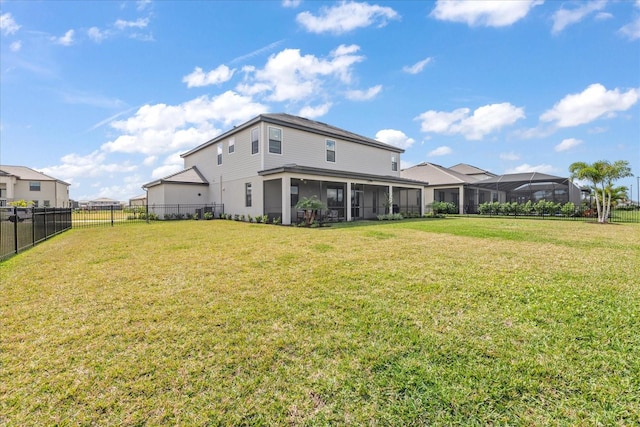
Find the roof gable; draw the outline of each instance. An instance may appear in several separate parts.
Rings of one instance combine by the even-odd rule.
[[[146,188],[162,184],[170,183],[181,184],[189,184],[208,185],[208,182],[200,172],[196,166],[193,166],[189,168],[178,172],[173,174],[152,182],[143,185],[143,188]]]

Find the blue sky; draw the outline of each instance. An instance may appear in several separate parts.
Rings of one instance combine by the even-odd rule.
[[[629,160],[634,174],[640,177],[640,1],[409,1],[331,2],[309,1],[6,1],[0,1],[0,164],[28,166],[71,183],[71,198],[79,200],[107,197],[125,201],[143,192],[140,185],[182,169],[180,154],[259,114],[269,112],[284,112],[315,119],[404,148],[403,168],[425,161],[450,166],[464,162],[500,174],[533,170],[567,177],[569,165],[576,161]],[[637,178],[619,182],[631,187],[636,200]]]

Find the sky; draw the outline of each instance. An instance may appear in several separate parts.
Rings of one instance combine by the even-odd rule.
[[[497,174],[534,171],[568,177],[571,162],[628,160],[635,176],[617,182],[632,189],[636,201],[640,174],[640,0],[554,1],[343,1],[16,1],[4,0],[0,2],[0,164],[28,166],[71,184],[70,197],[76,201],[106,197],[123,201],[145,193],[141,185],[183,169],[181,154],[260,114],[284,112],[317,120],[403,148],[401,168],[427,161],[448,167],[464,162]]]

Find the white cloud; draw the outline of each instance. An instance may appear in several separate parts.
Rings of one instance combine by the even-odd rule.
[[[22,42],[20,41],[15,41],[10,44],[10,50],[14,52],[17,52],[21,50],[22,46]]]
[[[184,160],[180,156],[181,152],[175,152],[164,159],[163,165],[158,167],[153,170],[151,175],[153,179],[158,179],[163,178],[172,174],[180,171],[184,169]]]
[[[315,16],[307,11],[299,13],[296,19],[308,32],[319,33],[330,32],[336,34],[342,34],[360,28],[376,25],[379,27],[385,26],[389,20],[401,18],[392,8],[355,2],[342,2],[337,5],[330,7],[322,7],[319,16]]]
[[[334,80],[344,84],[349,84],[351,80],[352,66],[357,63],[363,61],[365,57],[355,54],[360,48],[356,45],[341,45],[333,51],[327,59],[319,58],[313,55],[301,55],[299,49],[286,49],[269,57],[264,69],[257,69],[253,67],[244,67],[242,71],[246,73],[245,82],[237,86],[237,90],[244,95],[255,95],[262,94],[267,100],[279,102],[286,101],[307,101],[311,98],[321,96],[326,93],[325,86]]]
[[[551,174],[556,173],[556,169],[552,166],[547,164],[542,164],[533,166],[526,163],[515,167],[505,170],[505,174],[523,173],[532,172],[538,172],[547,174]]]
[[[56,43],[64,46],[68,46],[72,45],[74,40],[73,40],[75,32],[73,29],[69,29],[63,36],[59,37],[52,37],[51,39]]]
[[[611,13],[605,12],[600,12],[596,14],[595,19],[599,21],[611,19],[613,18],[613,15]]]
[[[428,155],[430,157],[442,156],[451,154],[453,152],[451,148],[447,146],[440,146],[429,152]]]
[[[106,157],[105,152],[95,151],[87,155],[83,156],[74,153],[62,156],[60,165],[42,168],[42,172],[49,175],[58,177],[64,181],[71,181],[75,178],[97,177],[107,173],[123,173],[135,171],[138,167],[127,162],[123,163],[105,163]]]
[[[624,111],[632,107],[637,102],[640,97],[640,88],[635,89],[631,89],[623,93],[617,88],[613,90],[607,90],[602,84],[592,84],[580,93],[567,95],[551,109],[545,112],[540,116],[540,120],[544,122],[555,122],[557,127],[571,127],[591,122],[601,117],[613,117],[617,111]]]
[[[560,9],[556,11],[552,17],[553,22],[552,33],[556,34],[560,32],[569,25],[579,22],[585,18],[588,15],[592,13],[603,9],[606,4],[606,0],[598,0],[585,3],[580,3],[579,7],[572,9]]]
[[[150,156],[195,147],[221,132],[213,125],[220,122],[226,127],[246,120],[263,112],[267,109],[264,105],[254,102],[248,97],[242,96],[230,90],[218,96],[214,97],[202,96],[178,105],[155,104],[141,106],[134,115],[128,119],[112,122],[111,126],[122,133],[117,138],[102,145],[101,149],[107,152],[140,153]]]
[[[583,142],[584,141],[578,139],[572,138],[567,138],[569,139],[565,139],[560,143],[553,148],[557,152],[561,152],[570,150],[582,144]]]
[[[433,59],[430,57],[416,63],[411,66],[405,66],[403,67],[403,71],[410,74],[417,74],[421,72],[422,72],[426,65],[430,63]]]
[[[311,106],[306,106],[301,109],[298,114],[299,116],[309,118],[315,118],[320,117],[324,115],[328,112],[332,105],[333,104],[329,102],[318,106],[313,107]]]
[[[21,27],[14,19],[11,13],[0,14],[0,32],[5,35],[15,34]]]
[[[351,90],[346,92],[346,98],[353,101],[364,101],[372,99],[379,94],[382,89],[382,85],[377,85],[366,90]]]
[[[90,39],[97,43],[99,43],[108,37],[108,32],[102,31],[98,28],[96,27],[92,27],[87,30],[87,34]]]
[[[498,157],[502,160],[515,161],[520,159],[521,157],[517,153],[511,152],[507,152],[509,153],[501,153]]]
[[[640,39],[640,15],[631,22],[627,24],[620,28],[619,33],[624,36],[631,40]]]
[[[206,73],[203,72],[202,68],[196,67],[193,72],[182,79],[183,82],[187,83],[187,87],[199,87],[223,83],[231,79],[235,72],[235,69],[230,69],[225,65],[220,65],[219,67]]]
[[[466,108],[457,109],[451,112],[443,112],[431,110],[423,113],[414,119],[421,121],[421,131],[429,133],[449,134],[450,135],[459,134],[470,140],[481,140],[486,135],[498,131],[504,127],[512,124],[525,117],[524,108],[516,107],[508,103],[486,105],[478,108],[469,116],[470,109]]]
[[[301,0],[282,0],[282,6],[286,8],[296,8],[301,4]]]
[[[120,19],[115,21],[114,26],[120,30],[123,30],[127,28],[137,28],[141,29],[147,27],[149,23],[149,18],[140,18],[135,21],[128,21]]]
[[[532,8],[543,3],[541,0],[500,1],[455,0],[439,0],[430,15],[437,19],[446,21],[461,22],[471,26],[503,27],[511,25],[526,16]]]
[[[376,133],[375,139],[382,142],[401,148],[406,149],[410,147],[415,143],[414,139],[407,136],[402,131],[391,129],[382,129]]]

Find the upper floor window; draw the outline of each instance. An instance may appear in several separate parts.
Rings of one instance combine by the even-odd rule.
[[[29,182],[29,190],[32,191],[40,191],[41,189],[41,183],[37,181],[31,181],[33,182]]]
[[[277,128],[269,127],[269,153],[278,154],[282,154],[282,130]]]
[[[235,138],[231,138],[228,143],[228,152],[229,154],[234,153],[235,149]]]
[[[251,207],[252,205],[252,184],[250,183],[245,183],[245,206],[247,207]]]
[[[258,128],[256,128],[251,130],[251,154],[255,154],[259,152],[259,132]]]
[[[398,165],[396,156],[392,156],[391,159],[391,170],[393,171],[397,171],[398,169]]]
[[[326,161],[329,162],[335,162],[336,160],[336,145],[335,141],[331,140],[326,140]]]
[[[217,163],[218,165],[222,165],[222,161],[223,151],[222,144],[219,144],[217,147]]]

